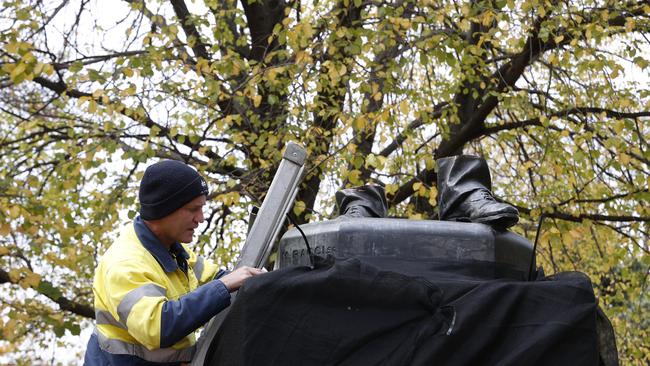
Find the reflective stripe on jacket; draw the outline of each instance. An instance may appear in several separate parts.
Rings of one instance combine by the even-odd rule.
[[[130,355],[148,361],[161,363],[190,361],[194,352],[195,338],[194,331],[230,304],[230,295],[223,282],[213,279],[224,273],[215,264],[196,255],[184,245],[175,244],[171,247],[175,256],[168,252],[138,217],[133,224],[124,228],[118,238],[104,255],[96,270],[93,288],[95,299],[96,323],[96,339],[100,349],[110,355]]]

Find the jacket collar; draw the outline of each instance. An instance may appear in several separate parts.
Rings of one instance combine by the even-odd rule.
[[[142,244],[154,257],[165,271],[166,272],[175,272],[179,267],[175,258],[181,258],[186,260],[190,257],[181,244],[177,242],[172,244],[168,252],[165,247],[139,216],[137,216],[133,223],[136,235]]]

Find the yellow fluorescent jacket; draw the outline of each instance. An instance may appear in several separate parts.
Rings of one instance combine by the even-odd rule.
[[[221,281],[213,280],[219,269],[215,264],[196,255],[185,244],[181,245],[189,255],[187,275],[177,265],[175,270],[169,272],[169,265],[165,268],[159,252],[150,251],[152,243],[142,243],[134,226],[141,232],[144,224],[138,217],[135,223],[122,229],[120,236],[107,251],[100,262],[95,274],[93,290],[95,296],[96,332],[101,350],[114,354],[128,354],[153,362],[171,362],[190,361],[194,352],[195,336],[194,331],[222,309],[229,305],[230,295]],[[161,349],[161,337],[168,339],[181,339]],[[174,334],[190,325],[190,334]],[[162,329],[166,325],[174,329]],[[170,261],[174,258],[169,254]]]

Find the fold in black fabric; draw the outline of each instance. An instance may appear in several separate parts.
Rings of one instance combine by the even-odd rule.
[[[345,260],[318,263],[315,269],[296,267],[276,271],[250,279],[240,291],[209,350],[206,365],[539,365],[598,365],[595,324],[596,302],[589,278],[579,273],[565,273],[531,282],[494,279],[493,274],[500,271],[486,270],[489,264],[466,263],[464,269],[456,263],[419,262],[372,258],[356,258]]]

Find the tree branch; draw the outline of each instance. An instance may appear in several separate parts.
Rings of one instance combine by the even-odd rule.
[[[88,305],[75,302],[61,295],[57,297],[52,293],[60,293],[58,290],[47,294],[38,290],[44,285],[50,288],[55,288],[49,281],[41,280],[39,286],[35,290],[44,296],[45,296],[59,305],[60,309],[66,311],[88,318],[95,319],[95,314],[94,307]],[[17,285],[18,281],[13,281],[7,272],[0,268],[0,284],[7,283]]]
[[[381,156],[387,157],[391,154],[398,148],[399,148],[406,139],[408,134],[426,123],[423,118],[418,118],[409,123],[409,125],[402,132],[398,134],[392,142],[383,149],[381,151],[379,154]],[[438,103],[434,108],[433,112],[428,118],[432,120],[440,117],[442,113],[444,107],[448,106],[449,102]]]
[[[92,94],[73,89],[69,89],[65,83],[61,80],[55,82],[41,76],[34,78],[34,82],[60,95],[66,95],[75,98],[79,98],[84,97],[89,98],[101,105],[105,104],[101,98],[95,98]],[[223,158],[210,149],[204,153],[210,160],[216,163],[210,171],[218,174],[222,174],[237,177],[241,177],[246,174],[246,170],[227,164],[223,164]],[[170,129],[155,122],[145,113],[138,113],[132,112],[125,108],[119,112],[125,116],[144,125],[149,128],[154,128],[158,129],[157,137],[161,137],[170,136]],[[172,139],[177,143],[188,147],[192,149],[196,149],[196,144],[192,144],[188,136],[177,134]],[[182,136],[183,141],[179,142]]]
[[[148,53],[148,51],[142,50],[138,50],[136,51],[132,51],[118,52],[110,54],[84,57],[77,59],[59,63],[53,63],[52,65],[55,70],[61,70],[68,69],[72,64],[76,62],[80,62],[84,66],[92,64],[109,60],[115,58],[120,57],[124,57],[142,55]]]
[[[247,58],[262,62],[269,49],[274,49],[278,47],[278,41],[276,36],[269,43],[269,38],[273,33],[273,29],[285,16],[284,11],[286,4],[284,0],[258,1],[240,0],[245,13],[251,37],[251,41],[250,52]]]
[[[579,114],[580,115],[606,113],[607,116],[611,118],[631,118],[650,117],[650,111],[646,112],[622,112],[609,109],[593,107],[575,107],[551,113],[547,117],[562,117]],[[501,131],[514,129],[531,126],[543,126],[543,125],[538,117],[522,121],[518,121],[490,127],[486,127],[481,129],[476,130],[472,138],[476,138],[493,134]]]
[[[197,29],[190,18],[191,15],[184,1],[182,0],[170,0],[175,13],[179,20],[187,38],[188,45],[190,45],[195,55],[209,61],[211,58],[207,50],[207,46],[202,41],[199,33]]]
[[[157,16],[147,8],[144,1],[140,2],[139,0],[123,0],[126,2],[137,8],[139,8],[142,12],[149,20],[156,27],[160,29],[167,27],[167,25],[163,17]],[[174,46],[178,48],[181,53],[181,60],[191,65],[196,65],[196,61],[187,53],[185,49],[185,45],[178,39],[174,37],[173,42]]]
[[[580,214],[573,214],[559,211],[555,208],[551,208],[551,211],[544,210],[546,217],[550,217],[573,222],[583,222],[584,220],[599,221],[622,222],[650,222],[650,217],[626,215],[613,215],[591,214],[586,213]],[[529,215],[532,211],[532,209],[526,207],[520,206],[504,201],[505,202],[515,207],[522,213]]]
[[[452,155],[468,142],[482,134],[478,133],[485,129],[484,124],[485,120],[498,104],[499,100],[498,94],[512,88],[533,60],[537,59],[542,53],[570,43],[572,36],[567,30],[559,30],[558,34],[566,35],[560,42],[555,42],[555,37],[550,37],[546,42],[539,38],[539,31],[542,23],[548,14],[544,17],[540,17],[536,22],[525,44],[524,48],[510,60],[493,73],[490,79],[499,81],[490,89],[493,93],[484,99],[478,108],[472,113],[472,117],[461,125],[447,140],[443,140],[436,150],[434,155],[436,159]],[[415,177],[399,187],[393,196],[388,198],[391,204],[397,204],[409,197],[414,193],[412,186],[418,181],[428,185],[432,184],[437,175],[433,171],[424,170]],[[612,26],[623,26],[628,18],[645,14],[642,5],[649,3],[649,0],[633,4],[639,7],[624,14],[608,20],[608,24]],[[586,14],[584,18],[590,20],[597,16],[592,14]],[[531,125],[535,121],[529,121]]]

